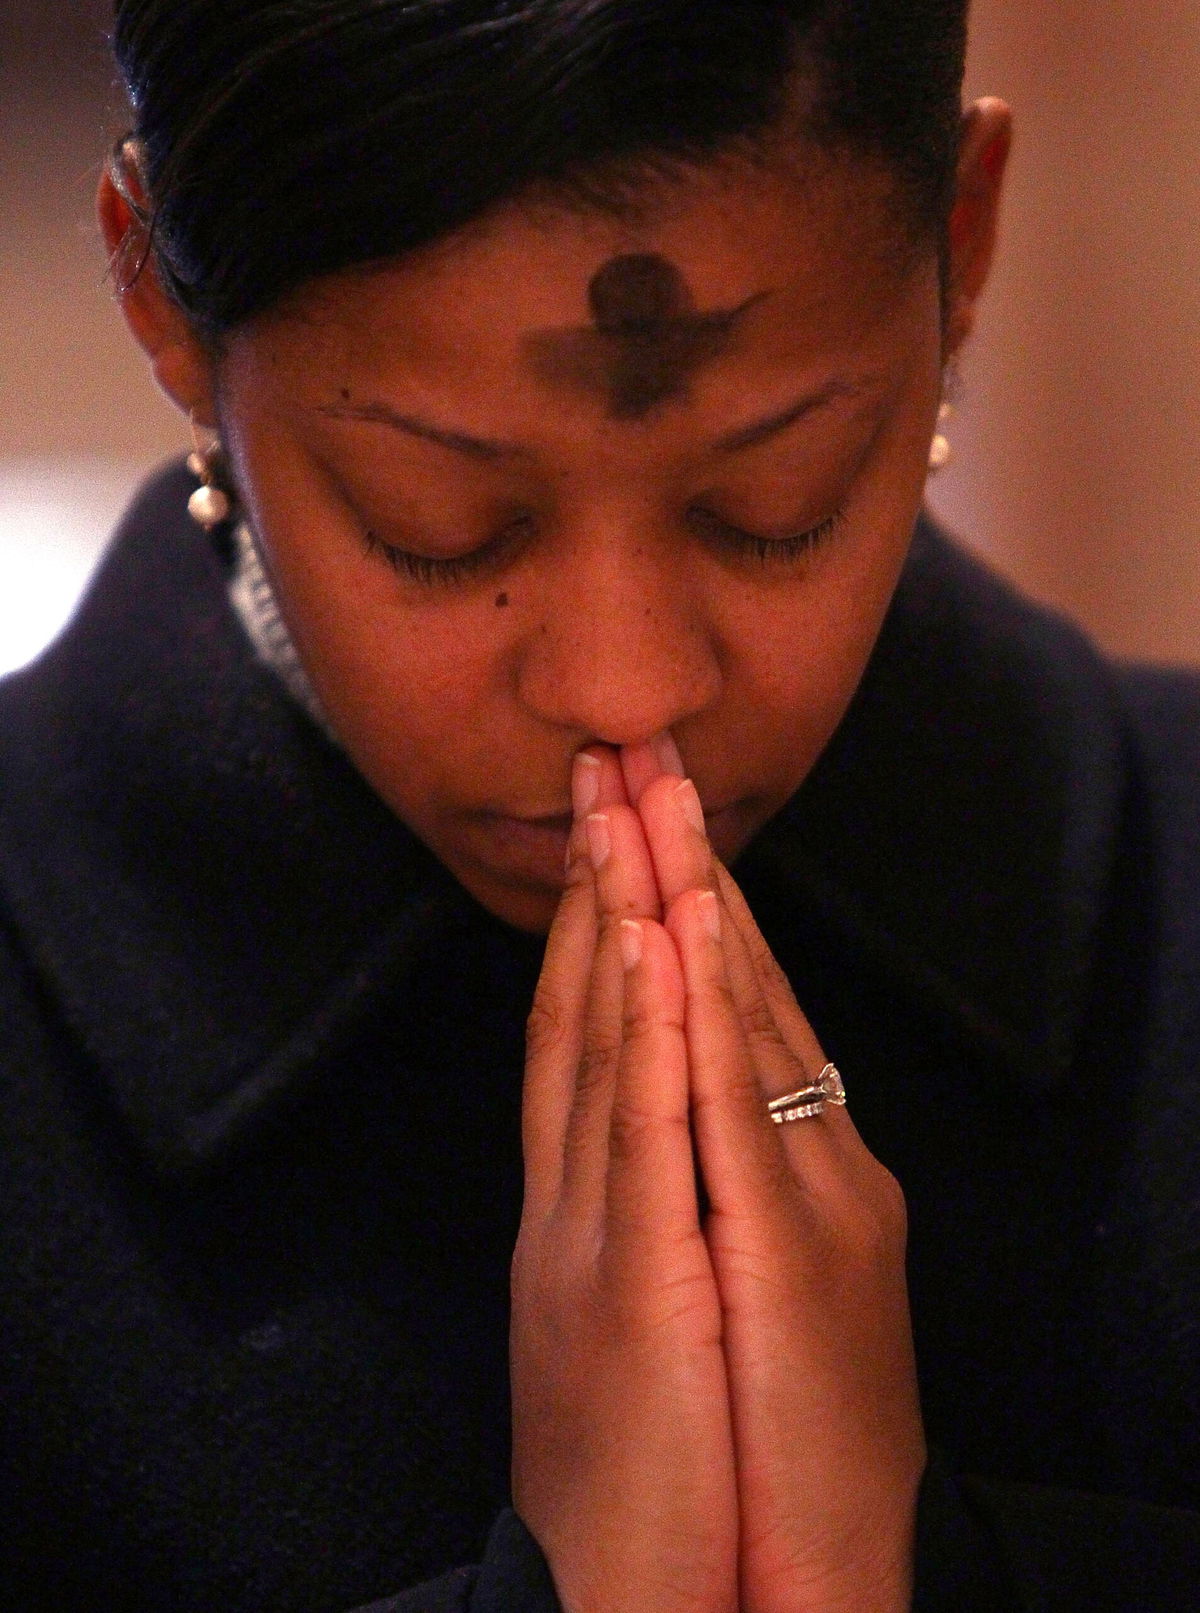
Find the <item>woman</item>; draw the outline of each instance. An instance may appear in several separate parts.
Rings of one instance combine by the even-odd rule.
[[[695,5],[694,0],[118,1],[115,44],[138,120],[102,181],[99,209],[129,327],[207,448],[145,490],[72,629],[0,704],[0,1021],[5,1027],[5,1578],[11,1607],[185,1609],[841,1610],[1192,1607],[1200,1582],[1195,1285],[1196,821],[1197,684],[1107,667],[1074,631],[1015,598],[920,518],[949,364],[966,340],[990,261],[1011,124],[998,101],[959,110],[967,0]]]

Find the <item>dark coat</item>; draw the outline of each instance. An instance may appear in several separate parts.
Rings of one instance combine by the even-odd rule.
[[[229,607],[222,560],[182,514],[189,482],[174,468],[149,489],[126,522],[76,621],[46,656],[0,689],[0,1603],[16,1612],[129,1609],[144,1613],[338,1613],[386,1597],[386,1608],[541,1613],[556,1606],[544,1562],[508,1505],[507,1267],[520,1209],[519,1112],[523,1024],[541,948],[483,913],[386,809],[257,661]],[[918,1606],[927,1610],[1191,1610],[1200,1606],[1200,681],[1190,675],[1113,668],[1071,627],[1024,601],[924,525],[869,672],[842,729],[803,790],[739,861],[738,877],[848,1087],[858,1127],[905,1187],[911,1215],[911,1289],[927,1429],[939,1452],[922,1492]]]

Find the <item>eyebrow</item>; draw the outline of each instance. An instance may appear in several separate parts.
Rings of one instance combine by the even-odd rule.
[[[712,446],[717,452],[731,454],[750,448],[774,437],[802,419],[840,398],[857,396],[863,392],[868,384],[866,380],[852,381],[836,377],[822,387],[787,406],[782,410],[764,419],[734,430],[719,438]]]
[[[436,424],[397,410],[386,404],[376,402],[359,405],[342,404],[318,406],[318,412],[329,417],[383,425],[444,447],[480,461],[493,462],[527,455],[528,451],[515,445],[476,436]]]
[[[478,436],[434,423],[381,402],[319,405],[317,412],[328,417],[381,425],[438,445],[481,462],[492,463],[531,456],[531,451],[520,445]],[[853,381],[837,378],[768,417],[726,433],[711,445],[714,451],[723,454],[735,454],[768,440],[837,399],[858,396],[869,385],[866,380]]]

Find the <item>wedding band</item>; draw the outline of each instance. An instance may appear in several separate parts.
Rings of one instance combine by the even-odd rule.
[[[768,1101],[768,1114],[776,1125],[819,1116],[827,1104],[846,1106],[846,1091],[840,1074],[834,1064],[830,1063],[825,1066],[816,1082],[811,1085]]]

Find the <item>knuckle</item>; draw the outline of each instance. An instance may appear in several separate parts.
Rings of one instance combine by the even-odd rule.
[[[614,1106],[610,1127],[610,1158],[616,1163],[627,1163],[646,1155],[654,1130],[654,1124],[651,1117],[627,1104],[621,1103]]]
[[[618,1101],[614,1104],[610,1125],[610,1158],[617,1163],[634,1163],[652,1153],[674,1123],[670,1118],[661,1116],[627,1101]],[[686,1122],[680,1116],[678,1124],[682,1125]]]
[[[843,1271],[852,1270],[868,1281],[904,1268],[907,1240],[907,1207],[903,1191],[895,1176],[877,1161],[872,1159],[865,1170],[855,1167],[848,1171],[844,1162],[830,1156],[820,1168],[811,1163],[805,1172],[804,1196],[811,1220],[808,1250],[818,1266],[826,1262]]]
[[[514,1303],[519,1302],[534,1285],[534,1273],[537,1258],[534,1240],[527,1227],[523,1225],[518,1234],[510,1267],[510,1290]]]
[[[593,1028],[587,1035],[585,1046],[577,1065],[575,1086],[578,1094],[586,1095],[610,1078],[619,1057],[621,1044],[617,1037]]]
[[[880,1165],[878,1185],[882,1220],[891,1237],[903,1246],[907,1243],[908,1225],[907,1201],[902,1186],[894,1175],[884,1167]]]
[[[643,1064],[653,1044],[653,1027],[648,1021],[642,1018],[627,1003],[623,1018],[621,1045],[617,1056],[623,1068],[636,1068]]]
[[[776,1021],[769,1005],[764,997],[756,996],[743,1010],[742,1017],[747,1033],[754,1041],[769,1050],[791,1051]]]
[[[872,1269],[889,1269],[904,1259],[907,1241],[907,1208],[904,1194],[896,1178],[884,1167],[877,1164],[867,1191],[859,1196],[852,1222],[854,1247],[861,1262]]]
[[[510,1268],[510,1293],[514,1314],[527,1314],[540,1312],[545,1308],[551,1287],[544,1241],[523,1228],[517,1239]]]
[[[688,985],[688,996],[689,1004],[704,997],[715,998],[717,1004],[723,1014],[738,1015],[736,999],[726,977],[723,972],[713,974],[695,986]]]
[[[791,1000],[793,996],[790,980],[769,946],[761,936],[757,936],[752,945],[752,957],[767,994]]]
[[[576,1308],[581,1289],[586,1289],[591,1257],[588,1241],[582,1229],[562,1214],[556,1213],[531,1223],[527,1217],[519,1229],[510,1266],[510,1291],[513,1303],[525,1315],[551,1315],[560,1304],[571,1310]]]
[[[593,880],[593,872],[591,862],[577,833],[573,832],[570,844],[571,854],[567,862],[564,886],[564,898],[560,908],[586,900],[591,903],[591,887]]]
[[[526,1021],[526,1043],[527,1057],[532,1061],[538,1061],[561,1050],[568,1035],[567,1017],[564,1004],[558,994],[542,989],[535,998]]]

